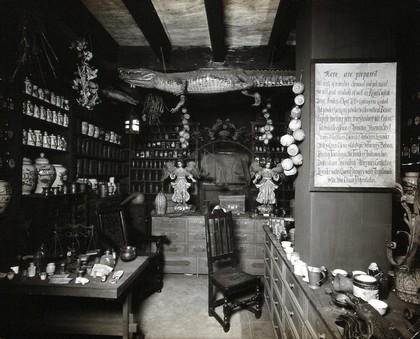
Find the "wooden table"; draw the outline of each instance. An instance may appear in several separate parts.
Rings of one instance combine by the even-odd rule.
[[[90,282],[85,285],[75,284],[75,278],[69,284],[61,285],[48,283],[48,278],[43,281],[38,277],[24,279],[20,276],[16,276],[10,281],[5,278],[0,281],[0,334],[29,333],[62,333],[121,336],[127,339],[139,334],[139,326],[134,322],[132,310],[134,288],[141,287],[142,274],[153,259],[153,255],[149,256],[137,257],[134,261],[126,262],[119,260],[114,270],[123,270],[124,274],[116,284],[111,284],[109,280],[101,282],[100,278],[88,277]],[[74,277],[73,273],[70,277]]]

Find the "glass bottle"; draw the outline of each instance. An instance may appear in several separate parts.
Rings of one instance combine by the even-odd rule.
[[[115,264],[115,260],[113,256],[110,252],[109,250],[106,250],[105,254],[101,257],[100,262],[100,264],[103,264],[109,266],[113,268]]]
[[[36,273],[38,274],[44,271],[45,259],[45,253],[44,244],[41,244],[37,251],[35,252],[34,257],[34,261],[36,268]]]

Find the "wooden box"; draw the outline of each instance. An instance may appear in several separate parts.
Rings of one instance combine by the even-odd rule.
[[[232,211],[233,214],[244,214],[245,212],[245,195],[236,195],[232,196],[226,195],[219,195],[219,199],[220,205],[223,208],[228,211]]]

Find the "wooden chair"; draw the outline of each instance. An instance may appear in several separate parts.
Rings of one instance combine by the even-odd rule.
[[[155,243],[156,253],[157,255],[153,257],[154,263],[148,266],[150,271],[147,275],[147,281],[142,282],[140,298],[144,298],[155,292],[161,292],[163,285],[163,245],[170,242],[166,236],[149,236],[142,233],[128,223],[127,222],[124,205],[131,200],[126,199],[121,203],[110,197],[101,200],[96,207],[96,212],[98,223],[98,237],[103,249],[114,249],[118,252],[121,247],[127,245],[136,246],[137,256],[146,256],[154,254],[143,250],[152,247],[144,244]]]
[[[219,209],[205,215],[205,224],[208,267],[208,310],[209,316],[214,316],[223,327],[224,331],[228,332],[230,328],[230,318],[232,313],[240,309],[246,309],[254,314],[258,320],[261,316],[261,309],[262,299],[260,291],[261,282],[259,277],[242,271],[237,266],[237,256],[234,239],[232,213]],[[223,318],[214,310],[219,306],[223,306]],[[223,296],[220,298],[220,292]]]

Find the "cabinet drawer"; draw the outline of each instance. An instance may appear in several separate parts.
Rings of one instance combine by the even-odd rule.
[[[235,240],[239,242],[246,243],[255,243],[255,234],[253,233],[249,233],[235,232],[234,235]]]
[[[167,273],[186,273],[193,274],[197,273],[197,260],[196,258],[184,257],[165,257],[164,264],[164,272]]]
[[[194,256],[207,257],[206,247],[205,243],[204,245],[196,244],[189,244],[188,247],[188,255],[190,256]]]
[[[193,232],[189,231],[187,237],[188,235],[188,242],[196,242],[205,244],[206,242],[206,236],[204,232]]]
[[[256,243],[260,244],[264,244],[265,240],[265,235],[264,233],[256,232],[255,235]]]
[[[304,323],[301,316],[302,314],[295,303],[292,299],[291,294],[286,290],[284,294],[284,303],[285,311],[284,318],[288,318],[293,324],[295,328],[297,333],[303,333],[304,325]]]
[[[268,234],[265,234],[265,238],[264,242],[268,253],[271,253],[272,249],[272,243],[270,238]]]
[[[240,260],[244,271],[248,273],[256,275],[261,275],[261,277],[264,273],[264,259],[241,258]]]
[[[283,261],[276,250],[273,251],[272,260],[272,267],[277,269],[281,277],[283,275],[284,269],[283,265]]]
[[[292,323],[288,317],[289,316],[285,316],[284,320],[284,330],[285,338],[290,339],[301,339],[297,333]]]
[[[255,258],[256,254],[256,249],[255,245],[251,244],[243,243],[239,243],[237,246],[237,252],[241,258],[242,257]]]
[[[201,232],[205,234],[205,219],[202,217],[198,218],[189,218],[187,219],[188,231],[191,232]]]
[[[208,268],[207,261],[207,257],[197,257],[198,263],[198,274],[208,274]]]
[[[314,306],[310,303],[308,305],[308,311],[307,320],[309,324],[309,330],[311,333],[314,339],[327,338],[334,338],[334,337],[328,329],[326,324],[324,322],[320,317]]]
[[[276,310],[274,308],[272,312],[273,316],[272,318],[274,331],[277,339],[289,339],[289,337],[285,336],[283,330],[283,323]]]
[[[264,258],[265,250],[265,245],[263,244],[257,244],[255,245],[256,251],[256,258]]]
[[[234,227],[234,232],[253,232],[255,231],[254,226],[254,222],[253,220],[241,219],[234,219],[235,222]]]
[[[183,230],[177,230],[172,227],[160,227],[152,230],[154,236],[155,235],[166,235],[169,239],[171,243],[185,243],[186,241],[186,232]]]
[[[282,303],[283,305],[281,293],[278,292],[274,286],[273,291],[272,297],[273,303],[273,307],[276,311],[279,317],[279,318],[281,322],[284,316],[283,313],[284,312],[283,309]]]
[[[296,280],[292,272],[288,269],[286,269],[285,274],[285,280],[286,284],[298,303],[299,311],[302,312],[305,298],[304,293],[300,286],[300,285]]]
[[[283,293],[283,282],[278,271],[274,266],[272,269],[272,282],[275,289],[277,289],[277,291],[280,299],[282,297]]]
[[[186,254],[186,245],[182,244],[167,244],[169,245],[164,245],[163,254],[165,257],[168,256],[185,256]]]
[[[265,289],[271,290],[271,285],[272,281],[271,276],[271,270],[270,266],[269,261],[265,261],[264,266],[264,279]]]
[[[272,299],[268,287],[267,289],[267,285],[265,285],[264,292],[264,301],[267,306],[269,313],[271,320],[272,318],[272,307],[273,309]]]
[[[171,229],[176,228],[181,228],[182,230],[186,230],[186,219],[178,218],[173,218],[157,217],[153,217],[152,220],[152,225],[153,231],[156,227],[160,229],[162,227],[166,229],[167,228]]]

